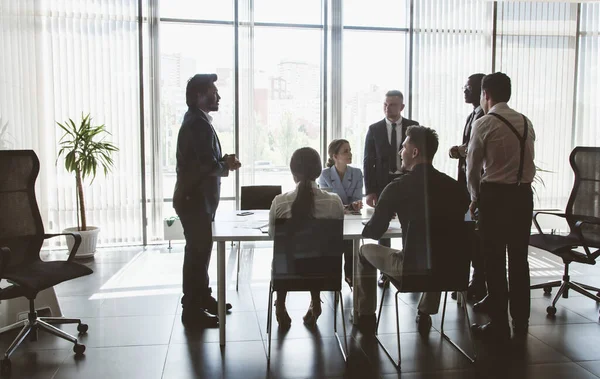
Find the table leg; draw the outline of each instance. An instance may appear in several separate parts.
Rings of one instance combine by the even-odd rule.
[[[358,263],[359,255],[358,255],[360,247],[360,239],[353,239],[353,276],[352,281],[354,288],[353,293],[353,305],[352,322],[354,325],[358,325],[358,292],[356,287],[358,270]]]
[[[219,340],[221,346],[225,346],[226,336],[225,326],[226,322],[226,303],[225,262],[225,241],[217,241],[217,269],[218,291],[218,306],[219,328]]]

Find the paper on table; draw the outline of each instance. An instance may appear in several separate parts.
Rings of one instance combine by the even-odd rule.
[[[247,221],[234,226],[234,228],[253,229],[260,229],[268,226],[268,222],[264,221]]]

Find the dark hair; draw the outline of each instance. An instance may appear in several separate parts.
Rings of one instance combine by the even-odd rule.
[[[188,107],[196,107],[197,102],[198,94],[207,92],[210,87],[213,83],[217,81],[217,74],[196,74],[188,80],[186,88],[186,103]]]
[[[291,207],[292,218],[313,218],[315,205],[312,184],[321,174],[321,159],[319,154],[315,149],[308,147],[304,147],[295,151],[292,156],[290,162],[290,168],[292,173],[298,182],[298,190],[297,195]]]
[[[470,75],[467,79],[471,81],[472,93],[477,93],[478,95],[481,91],[481,83],[486,74],[481,73],[475,73],[477,74]]]
[[[400,97],[402,103],[403,103],[404,97],[401,91],[397,90],[389,90],[386,94],[386,95],[384,96],[389,97],[393,96]]]
[[[335,165],[335,163],[333,157],[334,155],[339,153],[340,148],[346,143],[350,144],[349,143],[349,141],[345,139],[335,139],[333,140],[332,140],[328,147],[328,153],[329,157],[326,165],[327,167],[331,167]]]
[[[429,161],[433,160],[434,155],[437,151],[439,144],[439,139],[437,134],[435,130],[431,128],[423,126],[417,125],[408,127],[406,131],[406,136],[410,137],[411,143],[415,145],[419,150],[419,152],[425,156]]]
[[[511,95],[511,81],[509,77],[505,74],[500,72],[495,73],[484,76],[481,86],[487,93],[495,102],[509,102]]]

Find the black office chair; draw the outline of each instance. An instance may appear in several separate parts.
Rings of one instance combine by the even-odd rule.
[[[0,279],[6,279],[11,285],[0,290],[0,301],[21,297],[29,299],[30,310],[26,319],[9,326],[0,329],[0,334],[19,328],[22,328],[0,362],[0,373],[5,376],[11,373],[10,356],[28,335],[34,342],[37,338],[37,331],[42,330],[74,343],[74,351],[76,355],[83,355],[86,346],[79,344],[76,338],[52,325],[78,323],[78,333],[86,333],[88,326],[77,319],[58,317],[38,317],[35,309],[34,300],[39,292],[65,281],[91,274],[93,271],[89,268],[73,261],[81,240],[79,233],[56,234],[45,234],[43,225],[35,195],[35,181],[39,172],[39,161],[34,151],[25,150],[21,151],[0,151],[0,216],[0,246],[2,246],[0,261]],[[75,243],[66,261],[42,261],[39,254],[44,240],[61,235],[69,235],[75,237]]]
[[[569,265],[574,262],[584,264],[595,265],[600,252],[600,147],[577,147],[571,152],[569,160],[574,173],[574,184],[564,214],[544,212],[534,212],[533,222],[539,234],[532,234],[528,244],[549,252],[561,258],[564,264],[564,273],[561,280],[533,285],[529,288],[534,289],[543,288],[545,293],[551,293],[553,287],[560,287],[551,304],[547,309],[548,315],[556,315],[556,304],[561,295],[566,299],[570,288],[600,303],[600,289],[589,285],[571,281],[569,275]],[[567,235],[548,234],[543,232],[537,220],[538,214],[547,214],[556,216],[566,219],[571,232]],[[595,295],[588,291],[596,291]]]
[[[262,185],[258,186],[242,186],[240,196],[240,206],[241,210],[269,210],[273,200],[277,195],[282,194],[282,187],[279,185]],[[240,257],[241,249],[241,242],[238,242],[237,258],[236,291],[239,289],[239,275],[241,263]]]
[[[282,193],[282,187],[279,185],[261,185],[257,186],[242,186],[240,196],[240,206],[241,210],[264,209],[269,209],[274,198],[278,195]]]
[[[343,357],[346,362],[348,349],[347,344],[343,302],[341,298],[342,272],[341,260],[343,253],[343,220],[327,219],[311,219],[303,221],[296,221],[292,219],[276,219],[272,267],[268,306],[267,331],[269,336],[267,362],[270,366],[272,330],[273,296],[274,291],[309,291],[313,290],[326,291],[334,291],[334,332]],[[341,309],[345,350],[342,346],[337,330],[337,306],[339,302]]]
[[[440,222],[436,225],[432,225],[430,230],[426,230],[425,223],[419,223],[411,222],[408,228],[418,229],[406,234],[409,236],[419,236],[412,240],[408,236],[404,246],[405,254],[401,281],[388,276],[390,282],[397,290],[395,296],[398,360],[397,362],[380,340],[377,332],[381,318],[383,303],[388,286],[384,286],[378,312],[376,328],[376,339],[398,371],[401,369],[401,353],[398,303],[400,293],[425,292],[445,292],[440,332],[441,336],[451,344],[473,364],[476,358],[476,352],[472,337],[468,312],[466,305],[466,296],[470,274],[470,263],[471,249],[468,228],[474,228],[474,222],[453,222]],[[473,352],[473,358],[444,333],[444,323],[448,292],[454,291],[461,296],[461,306],[464,310],[467,328]],[[428,240],[420,237],[427,235],[432,236]]]

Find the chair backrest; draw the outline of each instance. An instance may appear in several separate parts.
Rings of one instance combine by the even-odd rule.
[[[275,185],[266,185],[262,186],[241,186],[240,205],[241,210],[260,209],[270,209],[273,199],[278,195],[282,193],[282,187]]]
[[[407,239],[405,245],[405,255],[401,282],[395,281],[396,287],[403,292],[440,291],[463,291],[467,289],[470,275],[470,258],[476,241],[474,233],[475,222],[441,220],[430,224],[428,229],[424,222],[414,223],[408,227],[416,228],[408,235],[416,237],[417,242]]]
[[[289,290],[320,290],[337,291],[341,289],[342,269],[341,258],[344,250],[343,239],[343,219],[309,219],[305,220],[285,219],[277,219],[275,225],[272,271],[272,279],[274,290],[282,289]]]
[[[574,183],[566,209],[567,220],[572,230],[577,221],[584,219],[593,219],[600,224],[600,147],[575,147],[570,155],[570,163],[574,173]],[[600,248],[600,225],[584,224],[581,229],[584,237],[589,246]]]
[[[11,248],[9,267],[35,260],[40,260],[39,253],[44,240],[44,228],[35,195],[35,182],[39,172],[40,164],[37,156],[33,150],[5,150],[0,152],[0,246]]]

